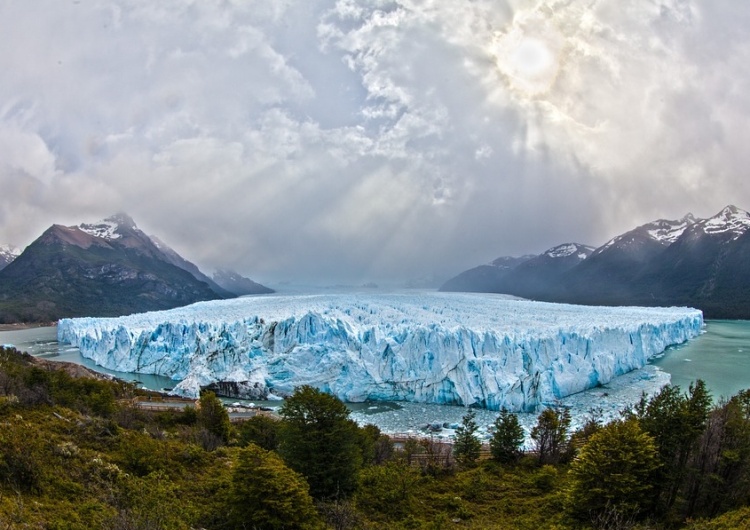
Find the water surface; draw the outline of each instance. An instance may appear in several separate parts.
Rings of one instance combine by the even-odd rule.
[[[661,369],[671,374],[673,384],[687,390],[689,384],[699,378],[704,380],[715,398],[729,397],[744,389],[750,388],[750,321],[742,320],[709,320],[702,335],[681,346],[670,348],[652,363]]]

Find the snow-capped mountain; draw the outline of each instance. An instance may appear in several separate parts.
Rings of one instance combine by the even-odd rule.
[[[747,232],[750,227],[750,213],[730,205],[714,216],[707,219],[702,219],[695,222],[689,232],[691,238],[701,237],[697,234],[703,234],[709,236],[723,239],[728,242],[737,240]]]
[[[6,266],[17,258],[20,253],[20,251],[13,246],[9,245],[0,245],[0,270],[6,267]]]
[[[612,239],[594,251],[594,256],[616,249],[633,253],[638,253],[643,246],[651,246],[655,243],[663,247],[668,246],[676,241],[688,227],[696,223],[696,219],[689,213],[680,220],[669,220],[661,219],[647,223]]]
[[[204,300],[231,297],[230,292],[217,292],[190,271],[176,265],[126,214],[119,214],[95,223],[69,227],[54,225],[48,229],[9,265],[0,272],[0,322],[37,321],[53,321],[61,317],[87,315],[115,316],[135,312],[169,308]],[[181,258],[185,264],[193,265]]]
[[[561,259],[573,257],[576,261],[581,261],[589,257],[595,249],[593,247],[576,243],[566,243],[552,248],[544,252],[542,256],[551,259]]]
[[[543,300],[590,304],[690,305],[702,309],[711,318],[750,318],[750,270],[746,265],[750,259],[750,213],[733,206],[728,206],[709,219],[698,219],[689,214],[678,220],[658,219],[613,238],[561,274],[539,268],[532,273],[533,265],[542,258],[574,251],[566,245],[559,246],[506,272],[499,278],[480,284],[469,284],[469,288],[457,289],[450,279],[441,289],[508,293]]]

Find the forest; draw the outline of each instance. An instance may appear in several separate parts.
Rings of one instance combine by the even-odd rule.
[[[451,446],[426,437],[393,440],[371,425],[357,426],[343,402],[310,386],[299,387],[280,409],[278,417],[262,414],[233,424],[219,398],[205,391],[198,402],[176,410],[148,411],[137,406],[138,397],[159,398],[122,381],[78,377],[13,349],[0,347],[0,529],[109,529],[113,530],[192,529],[528,529],[695,530],[750,529],[750,390],[715,401],[700,380],[684,390],[672,385],[624,410],[616,421],[604,424],[594,409],[584,420],[582,428],[571,432],[571,416],[563,407],[541,410],[531,434],[533,449],[523,450],[524,433],[513,413],[499,412],[490,443],[485,446],[475,437],[477,428],[472,410],[468,408]]]

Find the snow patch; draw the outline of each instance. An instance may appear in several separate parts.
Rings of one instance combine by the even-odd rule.
[[[750,213],[733,206],[728,206],[722,210],[719,214],[702,222],[702,228],[705,233],[711,235],[729,232],[733,234],[732,240],[736,240],[746,232],[750,227]]]
[[[115,222],[105,220],[92,224],[87,224],[85,223],[78,226],[80,230],[92,236],[108,240],[120,239],[121,235],[117,231],[119,225]]]

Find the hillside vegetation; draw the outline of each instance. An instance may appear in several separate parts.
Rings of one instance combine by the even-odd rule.
[[[166,412],[147,412],[136,407],[132,398],[143,392],[123,382],[77,377],[11,349],[0,348],[0,529],[240,529],[244,528],[425,529],[535,529],[556,528],[720,530],[750,527],[750,393],[744,392],[715,406],[700,381],[684,393],[674,386],[643,402],[611,424],[601,425],[593,414],[582,430],[569,434],[570,416],[563,410],[543,410],[532,433],[537,451],[525,455],[519,450],[523,436],[513,414],[500,413],[489,453],[475,443],[473,414],[468,410],[452,452],[428,439],[409,439],[398,447],[374,426],[356,426],[342,402],[311,387],[300,387],[281,409],[281,419],[260,416],[234,425],[214,394],[205,392],[197,406]]]

